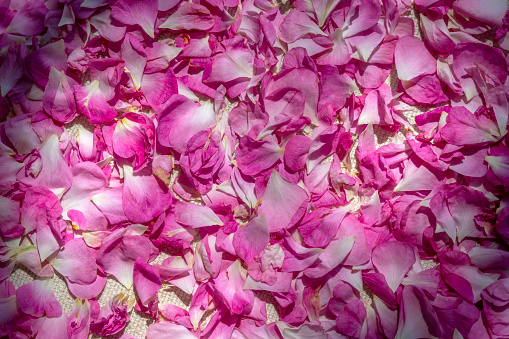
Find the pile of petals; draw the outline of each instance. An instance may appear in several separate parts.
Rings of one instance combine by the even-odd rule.
[[[509,86],[508,80],[509,19],[508,0],[294,0],[284,4],[265,0],[8,0],[0,2],[0,336],[15,338],[86,338],[92,333],[103,336],[123,333],[134,311],[152,318],[146,338],[320,338],[507,338],[509,334]],[[164,282],[191,296],[187,309],[160,302],[157,298]],[[51,277],[62,276],[75,303],[67,315],[55,295]],[[120,293],[103,305],[97,302],[109,278],[134,291],[134,298]],[[38,278],[17,288],[9,278],[21,264]],[[277,319],[268,318],[267,302],[276,306]],[[158,262],[154,259],[170,249],[173,254]],[[421,113],[410,118],[417,107]]]

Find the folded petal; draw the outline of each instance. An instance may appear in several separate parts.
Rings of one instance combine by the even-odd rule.
[[[51,67],[49,75],[49,79],[44,91],[43,100],[43,108],[48,114],[56,120],[62,123],[66,123],[71,121],[74,119],[76,112],[76,104],[73,91],[68,79],[68,78],[63,71],[58,71],[55,67]]]
[[[188,141],[193,135],[202,130],[215,126],[216,122],[215,114],[212,105],[208,102],[200,106],[193,101],[181,95],[175,95],[172,96],[159,116],[158,137],[159,142],[164,146],[171,147],[180,153],[184,153],[186,149]]]
[[[162,287],[161,279],[158,270],[154,267],[146,263],[141,257],[136,260],[134,266],[134,274],[133,276],[134,286],[142,304],[146,305],[150,298],[157,294],[157,291]]]
[[[104,123],[112,120],[117,116],[117,112],[107,103],[103,93],[100,88],[100,84],[98,80],[93,80],[88,86],[74,86],[75,91],[76,101],[79,112],[87,117],[92,123],[97,124]]]

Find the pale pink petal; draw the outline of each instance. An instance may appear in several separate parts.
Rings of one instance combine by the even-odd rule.
[[[383,274],[390,288],[394,291],[396,291],[405,276],[415,262],[415,256],[412,247],[408,244],[396,241],[390,241],[388,242],[384,242],[373,249],[372,258],[373,265],[376,267],[379,272]]]
[[[91,284],[96,280],[97,272],[97,265],[95,259],[96,255],[96,251],[86,245],[83,239],[77,238],[67,242],[58,254],[55,260],[52,264],[55,269],[67,279],[73,283],[86,284]]]
[[[70,189],[63,195],[61,202],[63,210],[63,218],[67,220],[69,219],[67,212],[71,210],[76,210],[82,212],[87,221],[87,229],[92,231],[105,230],[108,224],[107,220],[100,210],[95,206],[91,200],[92,197],[106,189],[108,185],[108,181],[103,171],[95,164],[91,162],[82,162],[72,168],[73,178],[73,183]]]
[[[454,10],[462,14],[467,16],[487,23],[493,25],[501,25],[504,18],[504,16],[508,9],[508,2],[504,0],[491,0],[483,2],[472,1],[466,0],[458,0],[453,3]]]
[[[124,179],[122,203],[125,214],[130,221],[141,223],[150,221],[159,215],[168,208],[172,198],[167,188],[152,175],[145,170],[137,173],[133,173],[133,167],[124,164]]]
[[[297,185],[290,182],[281,176],[278,172],[274,170],[271,175],[267,187],[262,196],[262,202],[258,210],[258,214],[265,214],[268,226],[270,232],[274,232],[290,226],[296,216],[302,216],[307,206],[308,196],[306,192]]]
[[[210,11],[204,6],[192,3],[183,3],[178,7],[177,11],[168,17],[158,28],[166,28],[172,30],[208,30],[214,26],[214,18],[210,15]]]
[[[252,261],[256,255],[257,255],[268,245],[270,236],[265,215],[264,214],[252,219],[249,223],[237,230],[233,238],[233,246],[238,256],[246,262],[248,263]]]
[[[20,308],[24,313],[37,317],[47,316],[51,318],[60,317],[62,313],[62,308],[55,296],[52,287],[51,280],[46,279],[44,280],[38,280],[25,284],[18,288],[16,295],[18,304]]]
[[[400,38],[396,46],[394,57],[399,79],[408,81],[422,75],[431,74],[436,73],[436,61],[426,48],[421,40],[415,37],[406,36],[401,38]]]
[[[160,323],[154,323],[149,326],[147,330],[147,339],[173,339],[177,338],[186,339],[196,339],[197,337],[190,331],[185,327],[181,325],[170,323],[172,322],[162,322]]]

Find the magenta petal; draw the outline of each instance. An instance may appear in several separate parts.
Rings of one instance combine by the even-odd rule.
[[[422,292],[416,288],[411,286],[409,286],[404,288],[401,303],[402,303],[400,313],[398,325],[398,330],[396,334],[396,338],[405,338],[409,337],[424,338],[432,337],[430,331],[433,332],[439,329],[439,327],[434,329],[434,331],[428,325],[427,321],[432,320],[424,316],[428,315],[423,312],[424,305],[421,306],[421,302],[424,299],[417,296],[423,297]]]
[[[461,107],[456,107],[451,110],[447,117],[447,123],[440,130],[440,134],[444,140],[454,145],[462,146],[465,145],[478,145],[498,141],[499,133],[497,125],[491,120],[484,116],[477,117],[465,108]]]
[[[313,140],[306,136],[302,135],[293,135],[288,141],[285,148],[284,156],[284,160],[286,167],[292,171],[296,172],[302,169],[305,165],[308,152],[309,152],[309,148]]]
[[[111,12],[111,17],[127,25],[138,25],[152,38],[154,38],[154,27],[157,16],[158,8],[158,1],[156,0],[141,1],[133,0],[117,0],[111,4],[112,11]]]
[[[262,202],[258,210],[259,214],[265,214],[270,233],[282,229],[290,226],[295,217],[304,213],[308,200],[308,196],[306,192],[297,185],[290,182],[281,176],[278,172],[273,170],[266,188],[262,196]]]
[[[67,326],[68,336],[72,338],[79,338],[81,339],[88,338],[91,318],[91,309],[90,304],[88,300],[83,300],[75,299],[74,303],[69,315]]]
[[[318,278],[322,277],[331,271],[344,261],[352,249],[355,241],[355,237],[348,237],[346,238],[341,238],[332,240],[323,253],[321,253],[318,259],[318,264],[309,268],[305,270],[305,275],[311,278]]]
[[[124,38],[126,30],[126,26],[117,26],[118,24],[112,22],[111,13],[111,9],[107,9],[103,11],[96,14],[90,18],[90,24],[97,29],[100,35],[104,38],[110,41],[115,42],[119,41]]]
[[[134,268],[134,273],[133,278],[134,286],[142,304],[146,305],[150,298],[156,295],[158,290],[160,289],[162,285],[158,270],[154,267],[147,263],[140,257],[135,261]]]
[[[129,296],[122,293],[119,293],[108,301],[108,303],[99,311],[99,315],[92,310],[92,315],[97,314],[97,316],[92,318],[90,326],[90,330],[95,333],[99,334],[102,336],[107,336],[115,334],[125,328],[130,319],[130,315],[129,315],[135,302],[134,300],[130,300]]]
[[[146,166],[153,156],[153,145],[155,141],[155,128],[153,123],[145,114],[129,113],[125,113],[117,123],[112,138],[112,148],[116,155],[131,160],[133,168],[136,171]]]
[[[338,331],[350,337],[359,337],[360,335],[363,324],[366,317],[366,310],[364,305],[362,301],[358,300],[352,300],[346,305],[344,310],[339,314],[336,320],[337,327]]]
[[[285,18],[283,22],[279,27],[281,39],[285,42],[290,43],[295,41],[309,33],[320,35],[326,35],[319,27],[307,14],[300,11],[296,9],[292,9],[288,15]]]
[[[415,37],[406,36],[399,39],[398,43],[396,45],[394,57],[399,79],[407,81],[411,80],[421,75],[432,74],[436,72],[436,61],[435,59],[426,48],[421,40]]]
[[[252,261],[256,255],[257,255],[266,247],[269,242],[270,235],[264,213],[263,214],[253,219],[247,224],[236,231],[233,240],[233,246],[238,256],[248,263]]]
[[[79,111],[89,119],[94,124],[104,123],[112,120],[117,116],[117,112],[107,103],[103,93],[100,88],[100,84],[98,80],[94,80],[88,86],[76,86],[75,89],[76,100]]]
[[[125,214],[131,221],[141,223],[150,221],[159,215],[168,208],[172,198],[167,188],[161,183],[150,173],[145,170],[134,174],[131,166],[124,165],[124,177],[123,196],[122,201]]]
[[[64,312],[60,317],[54,318],[45,317],[37,319],[33,325],[38,337],[52,339],[59,339],[68,336],[67,327],[68,317]]]
[[[95,261],[96,251],[86,245],[83,239],[76,238],[67,242],[61,250],[52,264],[54,268],[71,282],[82,284],[91,284],[96,279],[97,273],[97,265]]]
[[[204,6],[192,3],[182,3],[175,12],[166,19],[159,27],[177,31],[180,30],[208,30],[214,26],[214,18],[210,15],[210,11]]]
[[[43,100],[43,108],[48,114],[56,120],[62,123],[66,123],[72,121],[76,113],[76,104],[73,91],[68,78],[63,71],[59,71],[52,66],[49,75],[49,79],[44,91]]]
[[[48,278],[44,280],[37,280],[23,285],[17,290],[16,295],[19,307],[25,313],[37,317],[47,316],[51,318],[60,317],[62,313],[62,307],[54,295],[51,282]]]
[[[49,10],[43,2],[37,0],[23,3],[23,5],[17,11],[11,22],[4,32],[6,34],[18,35],[28,37],[39,35],[45,29],[45,17]]]
[[[304,243],[311,247],[318,247],[323,248],[329,244],[336,234],[339,227],[343,219],[350,209],[350,207],[341,208],[331,211],[321,208],[315,210],[304,216],[298,227],[298,228],[302,235]]]
[[[373,249],[372,258],[373,265],[376,267],[379,272],[383,274],[390,288],[395,292],[403,280],[404,277],[415,262],[415,257],[414,252],[411,246],[405,243],[394,241],[384,242]]]
[[[133,229],[119,229],[104,239],[101,248],[97,254],[97,263],[103,268],[105,272],[111,274],[116,277],[119,282],[123,284],[127,288],[131,288],[133,283],[133,272],[135,260],[140,256],[147,262],[151,252],[151,243],[147,238],[139,235],[130,235],[129,233],[134,231],[135,227],[131,226]],[[128,235],[124,233],[129,232]]]
[[[230,265],[227,269],[221,272],[215,281],[215,287],[220,292],[223,299],[232,314],[241,314],[250,312],[253,307],[254,299],[254,295],[252,291],[243,290],[247,276],[247,271],[243,268],[240,260],[237,260]]]
[[[46,85],[48,81],[48,76],[53,66],[58,71],[64,71],[67,67],[67,56],[65,52],[64,40],[58,40],[57,42],[51,43],[44,46],[29,54],[26,60],[27,73],[39,84],[42,86]]]
[[[191,100],[181,95],[174,94],[169,100],[162,111],[159,117],[158,134],[158,140],[164,146],[171,147],[180,153],[184,153],[188,142],[191,137],[198,132],[214,126],[216,122],[214,111],[211,104],[207,103],[200,106]]]
[[[0,223],[2,226],[0,232],[4,237],[15,238],[21,236],[24,232],[24,228],[21,226],[19,226],[20,222],[20,203],[18,202],[2,196],[0,196]]]
[[[241,138],[238,148],[236,150],[236,157],[237,163],[243,174],[250,175],[254,175],[269,168],[278,161],[285,149],[280,148],[278,144],[272,141],[261,141],[253,140],[248,136]]]
[[[28,53],[26,46],[22,44],[16,46],[14,43],[11,43],[4,58],[5,58],[0,68],[0,94],[5,97],[13,88],[21,78],[23,75],[23,63]]]
[[[116,224],[128,221],[127,217],[125,215],[122,205],[123,188],[121,186],[109,189],[95,195],[90,198],[94,204],[103,214],[109,222],[111,224]]]

